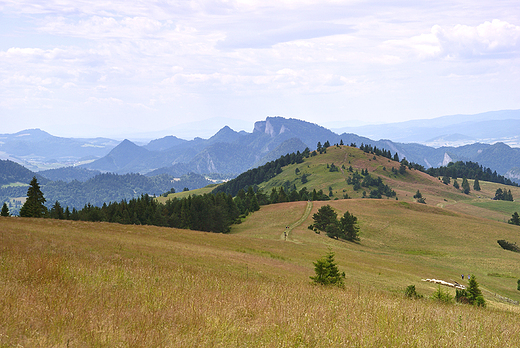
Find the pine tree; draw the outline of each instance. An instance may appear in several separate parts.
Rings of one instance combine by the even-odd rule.
[[[480,187],[478,178],[475,178],[473,188],[476,191],[480,191],[481,189]]]
[[[47,209],[44,205],[45,201],[46,201],[37,181],[36,177],[32,177],[34,178],[31,180],[29,188],[27,192],[27,197],[26,201],[20,210],[20,217],[31,217],[40,218],[45,216]]]
[[[345,273],[340,273],[334,258],[334,254],[331,250],[326,256],[314,262],[316,276],[310,277],[315,283],[325,285],[333,285],[343,287],[344,283]]]
[[[65,217],[63,209],[58,201],[56,201],[50,211],[50,218],[57,219],[64,219]]]
[[[314,228],[320,231],[327,232],[327,227],[332,234],[335,232],[334,227],[328,227],[330,225],[337,225],[338,221],[337,220],[337,214],[330,205],[325,205],[318,210],[318,212],[313,215],[314,225],[313,223]]]
[[[0,216],[6,217],[10,215],[9,213],[9,209],[8,208],[7,203],[4,202],[4,203],[1,210]]]
[[[461,188],[460,187],[456,178],[455,178],[453,183],[453,187],[457,189]]]
[[[462,186],[463,191],[465,194],[469,194],[470,190],[470,186],[468,181],[466,177],[463,177]]]
[[[517,211],[512,214],[512,218],[507,222],[510,224],[516,225],[520,225],[520,217]]]
[[[342,238],[350,241],[354,241],[359,240],[359,227],[357,223],[357,217],[347,211],[340,220],[340,227],[342,234]]]
[[[467,290],[467,297],[470,304],[475,304],[473,305],[485,307],[485,301],[484,299],[481,291],[474,275],[471,275],[468,286]]]

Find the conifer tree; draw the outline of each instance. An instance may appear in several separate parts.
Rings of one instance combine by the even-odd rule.
[[[357,223],[357,217],[347,211],[340,220],[340,228],[342,233],[342,237],[350,241],[354,241],[359,240],[359,227]]]
[[[316,276],[310,277],[315,283],[323,285],[333,285],[343,287],[344,283],[345,273],[340,273],[334,258],[334,254],[331,250],[325,257],[324,257],[314,262]]]
[[[26,201],[20,210],[20,217],[33,217],[40,218],[45,216],[47,209],[44,205],[45,201],[46,201],[37,181],[36,177],[32,177],[34,178],[31,180],[29,188],[27,192],[27,197]]]
[[[476,191],[480,191],[481,189],[480,187],[478,178],[475,178],[474,185],[473,184],[473,189]]]
[[[453,187],[457,189],[461,188],[460,187],[456,178],[455,178],[453,183]]]
[[[520,225],[520,217],[517,211],[512,214],[512,218],[507,222],[510,224],[516,225]]]
[[[334,210],[330,205],[325,205],[320,208],[317,213],[313,215],[314,224],[314,228],[320,231],[327,232],[327,227],[330,225],[337,225],[337,214]],[[333,228],[329,227],[330,232],[333,232]]]
[[[474,275],[471,275],[468,286],[467,290],[467,297],[470,304],[475,304],[473,305],[485,307],[485,301],[484,299],[481,291]]]
[[[4,202],[4,203],[1,210],[0,216],[6,217],[10,215],[9,213],[9,209],[8,208],[7,203]]]
[[[465,194],[469,194],[470,190],[470,186],[468,181],[466,177],[463,177],[462,186],[463,191]]]

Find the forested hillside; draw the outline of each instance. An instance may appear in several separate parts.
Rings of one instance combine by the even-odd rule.
[[[91,170],[79,167],[74,167],[70,166],[61,168],[46,170],[38,172],[42,176],[52,181],[59,181],[70,182],[75,180],[83,182],[89,180],[102,172],[95,170]]]
[[[119,175],[111,173],[91,175],[97,173],[81,168],[67,168],[45,171],[44,175],[60,180],[52,181],[39,174],[33,172],[14,162],[8,160],[2,161],[0,163],[0,179],[2,183],[0,190],[0,204],[7,202],[11,214],[17,214],[20,207],[26,196],[29,182],[36,176],[47,201],[46,205],[49,209],[57,200],[64,206],[80,209],[86,205],[101,206],[105,203],[121,201],[139,197],[144,194],[159,195],[168,192],[181,191],[185,189],[195,189],[209,185],[214,182],[201,175],[192,173],[176,177],[166,174],[151,176],[146,176],[139,174],[133,174]],[[74,180],[70,181],[71,177],[77,177],[78,173],[85,176],[85,181]]]
[[[178,179],[165,174],[152,177],[148,177],[138,174],[131,174],[119,175],[111,173],[105,174],[100,174],[85,182],[73,181],[69,183],[60,181],[52,182],[42,186],[42,190],[47,200],[47,206],[51,206],[55,201],[59,201],[63,206],[68,206],[71,208],[82,208],[85,204],[89,203],[94,206],[101,206],[105,203],[114,202],[118,202],[124,199],[139,198],[142,194],[159,195],[173,188],[176,191],[181,191],[185,188],[197,188],[206,186],[212,182],[197,174],[187,174]]]
[[[23,183],[28,184],[34,175],[41,183],[45,183],[50,181],[40,175],[33,172],[19,164],[15,162],[8,160],[0,160],[0,185],[7,185],[15,183]]]

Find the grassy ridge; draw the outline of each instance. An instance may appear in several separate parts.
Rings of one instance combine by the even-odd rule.
[[[520,338],[518,308],[502,303],[491,295],[495,292],[519,301],[516,285],[520,255],[502,250],[496,243],[497,236],[512,239],[519,234],[518,227],[451,212],[439,208],[396,201],[359,199],[328,202],[339,211],[349,210],[360,218],[362,234],[361,244],[336,241],[306,229],[310,218],[292,231],[287,242],[280,240],[280,234],[287,225],[298,220],[304,213],[307,202],[297,202],[266,206],[235,227],[232,234],[224,235],[146,226],[9,218],[0,219],[0,290],[1,296],[0,344],[4,346],[126,346],[130,347],[169,346],[420,346],[516,346]],[[401,292],[408,284],[415,284],[419,293],[429,296],[437,287],[419,280],[428,276],[450,280],[470,271],[476,275],[490,305],[484,310],[464,305],[443,305],[427,300],[405,300]],[[312,262],[330,249],[335,252],[340,269],[347,274],[345,290],[311,286],[308,277],[313,274]],[[325,202],[314,202],[312,214]]]

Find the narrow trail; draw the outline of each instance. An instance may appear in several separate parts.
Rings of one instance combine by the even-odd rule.
[[[301,218],[299,219],[295,222],[288,226],[281,234],[280,239],[283,240],[295,242],[299,243],[298,242],[290,239],[290,234],[292,230],[300,225],[307,219],[311,212],[313,207],[313,203],[312,201],[308,201],[304,212]]]

